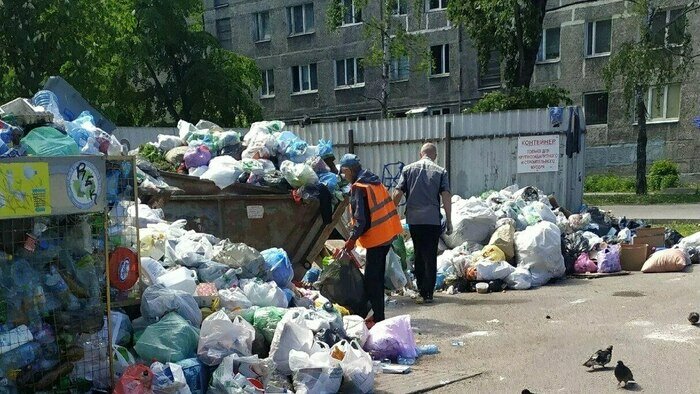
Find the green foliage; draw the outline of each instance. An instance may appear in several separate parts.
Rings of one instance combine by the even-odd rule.
[[[586,176],[584,186],[584,191],[590,193],[607,193],[616,192],[625,193],[634,192],[635,188],[635,180],[631,177],[624,177],[611,174],[598,174]]]
[[[488,93],[473,106],[465,111],[468,113],[493,112],[522,109],[543,108],[562,105],[571,105],[572,101],[568,96],[569,91],[554,86],[550,86],[539,90],[532,90],[523,87],[514,89],[509,93],[497,91],[497,92]]]
[[[176,167],[167,161],[163,153],[159,149],[154,146],[150,144],[145,144],[138,147],[138,155],[152,163],[158,170],[173,172],[176,172]]]
[[[195,0],[72,0],[68,3],[48,0],[5,0],[0,8],[0,66],[0,103],[18,96],[28,97],[39,90],[43,81],[51,75],[60,75],[75,87],[89,101],[115,123],[125,125],[172,125],[180,118],[195,122],[202,118],[229,126],[242,126],[260,118],[262,111],[254,98],[261,80],[259,71],[252,60],[221,49],[217,41],[203,30],[201,23],[202,1]]]
[[[648,183],[651,190],[661,190],[680,186],[680,173],[676,164],[668,160],[660,160],[653,163],[648,174]]]
[[[542,33],[542,24],[545,12],[546,0],[521,1],[517,0],[451,0],[448,5],[448,16],[452,22],[463,25],[467,33],[478,51],[479,61],[482,69],[486,67],[492,53],[496,53],[503,65],[504,71],[504,82],[506,89],[516,88],[522,86],[529,87],[534,67]]]

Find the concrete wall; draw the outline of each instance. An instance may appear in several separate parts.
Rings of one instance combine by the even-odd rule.
[[[583,93],[601,91],[606,89],[602,76],[602,71],[610,57],[585,58],[584,53],[586,22],[612,17],[612,36],[611,51],[613,55],[623,42],[635,39],[638,31],[633,19],[629,18],[631,10],[622,0],[604,0],[569,6],[558,10],[552,10],[546,15],[544,28],[561,26],[561,61],[538,65],[533,76],[533,86],[544,86],[554,84],[569,90],[575,105],[583,105]],[[680,117],[678,121],[648,125],[648,162],[663,158],[670,159],[677,163],[685,178],[691,180],[700,180],[700,156],[696,155],[700,147],[700,131],[692,123],[692,119],[700,114],[698,103],[700,98],[700,67],[696,66],[681,85]],[[588,172],[595,173],[611,172],[632,174],[635,168],[637,127],[633,125],[633,118],[618,86],[614,86],[609,94],[608,124],[588,126],[587,131],[588,160],[586,164]],[[688,31],[693,37],[693,45],[697,52],[700,47],[700,13],[690,14]],[[549,9],[574,3],[573,0],[549,1]],[[669,7],[680,5],[683,1],[667,1]]]

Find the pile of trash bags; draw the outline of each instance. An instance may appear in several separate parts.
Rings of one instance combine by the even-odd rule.
[[[318,141],[318,145],[310,145],[291,131],[284,131],[285,123],[280,121],[265,121],[253,123],[244,137],[234,130],[227,130],[209,121],[201,120],[195,125],[180,119],[178,123],[178,135],[159,135],[157,141],[141,146],[136,153],[146,160],[155,164],[160,170],[173,171],[211,181],[220,189],[224,189],[236,183],[244,183],[259,186],[266,186],[285,189],[298,189],[298,194],[303,198],[315,197],[327,190],[338,199],[342,199],[340,179],[335,168],[332,142],[324,140]]]
[[[286,251],[277,247],[259,251],[246,245],[185,229],[185,221],[165,222],[161,211],[142,204],[136,207],[124,203],[114,208],[129,211],[132,222],[127,224],[140,229],[141,281],[144,288],[141,298],[140,315],[132,320],[120,313],[115,314],[128,323],[123,328],[114,344],[116,393],[189,393],[281,392],[351,392],[368,393],[373,391],[375,374],[382,368],[376,360],[397,362],[400,358],[414,360],[419,356],[408,315],[398,316],[378,323],[368,330],[364,315],[351,314],[351,309],[333,303],[320,291],[295,285],[292,264]],[[139,220],[134,220],[137,209]]]
[[[558,206],[557,201],[535,187],[530,186],[523,188],[513,185],[500,191],[492,191],[467,199],[454,195],[452,201],[453,233],[441,236],[436,289],[446,289],[448,293],[473,290],[478,282],[488,283],[489,291],[499,291],[507,288],[521,290],[542,286],[567,274],[592,272],[599,273],[613,273],[621,270],[620,258],[622,245],[632,243],[638,229],[648,227],[644,222],[615,217],[594,207],[582,206],[580,212],[572,213]],[[666,248],[682,250],[685,262],[700,262],[700,233],[686,238],[674,231],[666,229]],[[409,233],[405,232],[404,249],[409,253],[408,265],[410,270],[413,247]],[[673,260],[674,254],[658,246],[655,250],[663,258]]]
[[[115,136],[97,127],[92,113],[88,109],[76,114],[67,110],[61,111],[64,107],[54,92],[47,90],[40,90],[31,99],[17,98],[0,106],[0,159],[25,156],[39,156],[48,157],[84,155],[100,155],[119,156],[124,154],[125,149]]]

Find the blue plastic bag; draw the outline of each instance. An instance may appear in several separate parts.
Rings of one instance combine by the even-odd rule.
[[[291,160],[295,162],[301,161],[305,160],[305,156],[308,146],[307,142],[300,139],[296,139],[290,143],[285,152],[286,156]]]
[[[261,252],[262,257],[265,259],[265,266],[268,273],[268,278],[274,281],[281,288],[286,288],[293,278],[294,272],[291,263],[287,254],[283,249],[277,248],[271,248]]]
[[[196,358],[190,358],[175,363],[181,366],[188,386],[192,394],[203,394],[207,391],[209,378],[209,372],[206,366]]]
[[[320,139],[318,142],[319,156],[324,159],[328,157],[334,157],[332,141],[330,140],[326,140]]]
[[[338,186],[339,180],[338,175],[331,172],[326,172],[328,173],[323,173],[319,175],[319,182],[324,185],[332,192],[336,190]]]

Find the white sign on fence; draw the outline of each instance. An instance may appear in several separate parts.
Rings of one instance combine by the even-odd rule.
[[[518,138],[518,148],[517,153],[518,157],[517,168],[517,173],[557,172],[559,165],[559,150],[560,148],[559,135],[546,135],[544,136],[530,136]]]

